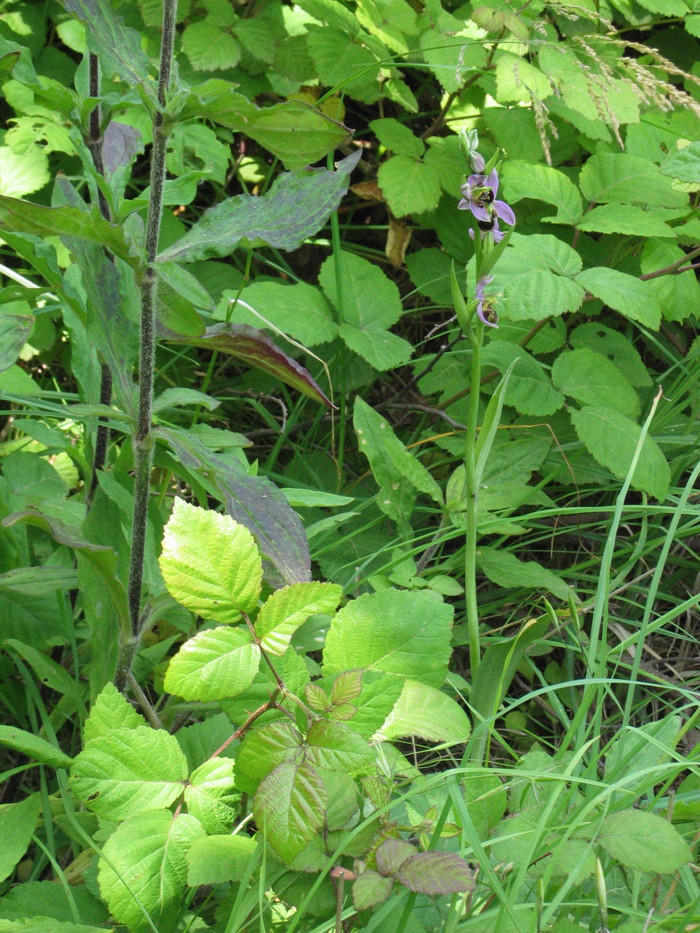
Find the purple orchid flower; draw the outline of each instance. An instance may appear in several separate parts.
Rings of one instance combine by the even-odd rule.
[[[464,196],[457,205],[460,210],[470,210],[477,221],[482,234],[490,231],[495,242],[499,242],[505,234],[499,229],[498,222],[499,218],[512,227],[516,221],[515,215],[511,207],[505,202],[496,198],[500,182],[497,171],[493,169],[489,175],[479,174],[473,174],[468,177],[467,182],[459,188]]]
[[[475,296],[478,301],[476,311],[477,315],[484,325],[491,327],[498,327],[498,317],[493,307],[493,298],[484,295],[484,290],[486,286],[492,282],[494,277],[490,274],[481,278],[477,283],[475,292]]]

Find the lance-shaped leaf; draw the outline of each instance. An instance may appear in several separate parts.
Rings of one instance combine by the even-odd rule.
[[[334,407],[322,390],[306,369],[285,353],[263,332],[247,325],[222,322],[206,329],[202,336],[188,336],[170,333],[166,335],[170,341],[227,353],[273,376],[318,402],[330,408]]]
[[[278,488],[265,478],[247,474],[236,460],[215,455],[189,432],[159,427],[153,433],[168,444],[185,468],[197,470],[200,482],[203,474],[208,477],[212,492],[223,499],[227,512],[233,519],[246,527],[255,537],[263,557],[265,577],[273,587],[278,588],[288,583],[307,582],[310,578],[310,560],[308,544],[302,523]]]
[[[184,644],[170,662],[164,684],[166,690],[187,700],[207,702],[234,697],[244,692],[251,684],[258,670],[260,659],[260,649],[252,640],[250,634],[242,628],[219,628],[202,631]]]
[[[6,314],[0,317],[0,371],[4,370],[15,363],[20,351],[26,342],[33,325],[34,318],[30,315]]]
[[[327,801],[327,793],[321,777],[311,765],[284,762],[272,771],[261,783],[255,796],[253,810],[256,822],[269,842],[285,863],[289,864],[300,853],[322,825]]]
[[[70,12],[74,12],[87,26],[88,44],[91,51],[99,56],[101,67],[116,74],[128,85],[142,84],[152,100],[156,100],[155,90],[148,76],[149,60],[142,48],[139,32],[126,26],[114,11],[114,7],[110,0],[66,0],[65,7]]]
[[[61,207],[47,207],[27,201],[0,195],[0,227],[10,232],[36,235],[43,238],[50,236],[65,236],[74,237],[104,246],[115,255],[135,267],[140,266],[140,260],[131,253],[122,228],[111,224],[100,216],[95,207],[88,212],[67,206]]]
[[[335,172],[320,169],[284,174],[277,179],[267,194],[256,197],[245,194],[228,199],[205,213],[199,221],[177,242],[160,254],[160,261],[190,262],[214,256],[226,256],[239,246],[255,246],[266,245],[286,250],[296,249],[324,225],[347,191],[351,171],[359,161],[360,150],[341,160]]]
[[[35,832],[41,811],[41,795],[34,794],[19,802],[6,804],[0,809],[0,833],[2,833],[3,845],[0,854],[0,880],[3,881],[11,875],[15,867],[25,853]]]
[[[73,760],[58,748],[40,737],[21,729],[10,726],[0,725],[0,746],[9,747],[38,762],[57,768],[69,768]]]
[[[311,615],[334,613],[342,595],[342,588],[337,584],[317,582],[295,584],[278,590],[272,594],[260,611],[255,627],[263,648],[273,654],[281,656],[287,649],[294,633]]]

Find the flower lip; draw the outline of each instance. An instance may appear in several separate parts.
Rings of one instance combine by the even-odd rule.
[[[484,290],[486,286],[492,282],[494,277],[491,275],[485,275],[477,283],[475,292],[475,296],[478,301],[476,309],[477,315],[484,325],[491,327],[498,327],[498,316],[493,306],[493,298],[484,295]]]

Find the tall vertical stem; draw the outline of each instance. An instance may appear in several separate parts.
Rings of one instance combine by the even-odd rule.
[[[479,412],[481,369],[481,352],[484,330],[483,325],[475,315],[474,329],[469,336],[472,349],[469,404],[464,462],[465,466],[467,499],[466,506],[465,562],[465,592],[467,627],[470,661],[470,675],[473,680],[480,664],[480,647],[479,618],[476,585],[477,511],[478,503],[478,493],[476,475],[476,446]]]
[[[140,636],[141,589],[142,585],[149,495],[153,455],[153,437],[151,431],[155,357],[155,321],[157,290],[157,277],[155,266],[162,213],[167,139],[170,128],[163,115],[170,83],[176,22],[177,0],[164,0],[158,91],[159,110],[154,114],[150,177],[150,194],[145,233],[146,263],[140,286],[141,306],[137,422],[133,440],[135,482],[131,556],[128,589],[128,598],[131,623],[131,638],[128,644],[121,646],[116,678],[118,688],[124,689]]]

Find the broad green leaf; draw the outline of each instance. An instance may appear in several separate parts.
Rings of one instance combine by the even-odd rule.
[[[291,722],[265,724],[246,735],[236,757],[236,787],[245,792],[251,792],[257,787],[261,779],[265,777],[278,765],[284,762],[298,762],[302,757],[303,737]]]
[[[384,162],[379,169],[377,179],[382,192],[393,214],[398,217],[430,211],[436,208],[442,193],[439,174],[436,169],[427,163],[405,155],[396,155]]]
[[[367,870],[360,873],[354,882],[352,888],[353,903],[356,910],[361,911],[368,910],[386,900],[390,895],[394,885],[394,879],[390,877],[385,877],[372,870]]]
[[[357,6],[357,16],[359,21],[371,34],[376,36],[394,52],[407,53],[410,48],[406,37],[418,34],[417,13],[406,0],[362,0]]]
[[[239,628],[219,627],[202,631],[187,641],[170,661],[164,682],[165,690],[189,701],[210,702],[236,696],[247,690],[257,673],[260,661],[260,649],[253,643],[249,631]]]
[[[562,352],[557,358],[552,369],[552,377],[555,387],[565,395],[572,397],[583,404],[606,406],[610,405],[634,420],[639,415],[640,409],[639,397],[618,366],[607,357],[586,348]]]
[[[506,787],[496,774],[472,773],[468,772],[463,776],[461,784],[466,804],[479,839],[486,839],[492,830],[505,814],[508,802],[508,796]],[[501,702],[497,701],[497,709]]]
[[[197,819],[188,814],[174,815],[166,810],[152,810],[135,815],[117,828],[104,845],[98,869],[98,881],[101,894],[117,922],[125,924],[132,933],[152,933],[154,923],[158,930],[171,929],[182,906],[183,893],[187,884],[189,850],[195,841],[205,836],[205,831]]]
[[[159,561],[164,580],[171,595],[184,605],[204,618],[229,623],[237,622],[243,613],[250,613],[256,608],[260,593],[262,576],[262,563],[254,538],[248,530],[227,516],[191,505],[176,498],[171,517],[166,526],[162,552]]]
[[[339,311],[343,322],[340,328],[340,335],[350,348],[365,358],[371,365],[380,370],[388,369],[407,361],[413,349],[407,341],[386,331],[401,318],[402,304],[398,288],[382,271],[379,267],[351,253],[343,252],[339,256],[333,255],[324,262],[319,275],[319,281],[326,295]]]
[[[24,928],[25,933],[29,933],[29,923],[33,932],[35,923],[50,933],[71,933],[72,926],[75,933],[96,933],[100,930],[104,933],[104,926],[108,921],[108,910],[84,885],[69,885],[67,893],[62,884],[47,881],[26,881],[15,885],[5,894],[0,902],[0,923],[9,920],[19,921],[17,930]],[[83,924],[96,924],[96,928],[70,923],[77,913]],[[48,926],[52,920],[56,925],[53,930]],[[40,918],[34,916],[40,912]]]
[[[535,561],[521,561],[512,553],[497,548],[480,547],[477,552],[477,563],[483,573],[492,581],[503,587],[519,587],[545,590],[565,601],[571,594],[571,589],[559,576]]]
[[[374,738],[385,741],[415,736],[431,742],[465,743],[470,733],[470,723],[466,714],[456,701],[439,690],[424,683],[408,679],[404,684],[401,696]]]
[[[294,250],[322,227],[339,204],[348,187],[349,177],[361,154],[359,150],[338,163],[337,171],[315,169],[304,172],[286,173],[278,177],[267,194],[255,197],[245,194],[228,199],[206,212],[181,239],[160,254],[159,261],[189,262],[214,256],[227,256],[239,246],[266,245],[287,250]]]
[[[190,774],[184,796],[188,812],[199,820],[206,831],[213,834],[229,832],[237,815],[236,805],[240,800],[240,794],[234,790],[233,774],[234,762],[231,758],[221,758],[217,757],[207,761]]]
[[[3,881],[11,875],[15,867],[24,855],[35,832],[41,811],[41,795],[33,794],[19,802],[0,805],[0,831],[3,841],[3,845],[0,851],[0,881]],[[0,727],[5,729],[10,727]]]
[[[571,411],[571,418],[578,436],[587,449],[597,461],[619,479],[626,477],[641,436],[641,427],[613,408],[587,406],[578,411]],[[633,488],[644,491],[660,501],[665,499],[670,482],[670,469],[660,447],[648,434],[644,439],[640,457],[631,482]]]
[[[33,145],[28,152],[19,155],[7,146],[0,146],[0,194],[10,198],[20,198],[33,193],[44,187],[50,180],[50,175],[47,157],[41,148]]]
[[[487,53],[482,38],[483,32],[468,20],[461,20],[441,11],[438,18],[438,28],[428,28],[420,35],[420,44],[423,57],[445,92],[450,95],[459,92],[467,78],[486,64]],[[466,40],[464,35],[468,30],[471,38]],[[458,31],[462,35],[455,35]]]
[[[104,933],[104,927],[79,924],[67,921],[58,921],[52,917],[37,916],[25,917],[21,919],[0,919],[0,933]]]
[[[199,483],[203,474],[211,477],[211,492],[223,501],[228,513],[235,521],[246,527],[255,536],[261,553],[265,555],[264,568],[265,579],[275,588],[288,583],[305,582],[310,579],[310,560],[308,544],[302,523],[277,487],[265,477],[248,475],[235,458],[216,455],[199,440],[194,431],[160,427],[153,430],[156,436],[167,443],[183,466],[186,478],[190,469],[197,471]]]
[[[327,801],[325,786],[317,771],[308,764],[294,764],[290,762],[283,762],[262,781],[256,793],[253,804],[253,811],[257,825],[263,832],[265,837],[285,863],[289,863],[300,853],[322,825]]]
[[[146,725],[144,718],[140,716],[119,690],[111,683],[107,683],[93,704],[88,718],[85,723],[83,740],[86,747],[99,737],[108,736],[119,729],[132,729]]]
[[[384,674],[374,671],[364,671],[360,696],[351,703],[356,708],[356,712],[351,721],[352,729],[365,738],[371,738],[383,724],[400,697],[403,687],[402,680],[390,674]]]
[[[504,163],[503,170],[511,160],[521,160],[529,164],[537,164],[537,160],[543,157],[542,144],[531,108],[523,108],[517,105],[507,107],[486,107],[482,112],[482,118],[496,144],[503,150],[508,162]]]
[[[674,233],[672,228],[659,217],[653,213],[635,205],[614,203],[600,205],[587,213],[584,218],[576,223],[577,228],[581,231],[624,234],[643,237],[673,237]]]
[[[397,880],[412,891],[432,896],[458,893],[473,890],[475,886],[473,874],[464,859],[455,853],[429,851],[431,852],[418,852],[403,862],[397,873]]]
[[[682,0],[639,0],[641,6],[645,9],[665,17],[685,17],[688,13],[688,5]]]
[[[0,226],[11,232],[35,235],[44,238],[50,236],[65,236],[79,238],[105,247],[117,256],[133,266],[138,267],[140,261],[131,254],[122,227],[112,225],[101,217],[95,207],[89,213],[72,207],[47,207],[10,197],[0,196]]]
[[[578,253],[561,240],[551,235],[534,235],[525,236],[513,233],[509,246],[498,261],[497,280],[500,288],[504,288],[503,316],[507,321],[539,320],[577,310],[581,305],[585,293],[583,287],[571,279],[581,270],[582,262]]]
[[[628,318],[654,330],[658,329],[661,319],[661,308],[655,293],[649,283],[641,281],[635,277],[607,267],[598,267],[585,270],[577,276],[576,281],[604,303]]]
[[[306,369],[285,353],[264,333],[245,324],[221,323],[208,328],[202,335],[193,336],[173,334],[168,335],[169,341],[192,346],[197,346],[230,354],[286,383],[316,401],[329,407],[333,407],[330,401]]]
[[[678,179],[683,182],[693,184],[700,184],[700,142],[695,141],[671,154],[661,163],[660,170],[662,174]],[[680,5],[683,0],[676,0]]]
[[[237,85],[219,78],[211,78],[191,88],[182,113],[183,119],[198,118],[205,118],[234,131],[244,131],[246,126],[253,122],[257,109],[254,103],[243,95],[236,92]]]
[[[267,321],[284,334],[289,335],[307,347],[331,341],[337,336],[337,325],[334,320],[330,306],[320,289],[304,282],[288,285],[275,281],[262,281],[253,283],[245,288],[240,297],[259,314],[255,314],[242,303],[234,305],[230,318],[231,322],[246,324],[259,328],[268,327]],[[233,297],[235,293],[225,292],[224,298]]]
[[[348,34],[330,26],[318,26],[314,24],[307,27],[308,34],[307,43],[309,52],[315,64],[320,82],[324,86],[332,88],[341,87],[348,91],[354,98],[370,102],[379,96],[378,78],[379,66],[376,57],[367,47],[348,40]]]
[[[340,705],[349,703],[358,698],[362,692],[363,676],[363,671],[358,670],[344,672],[338,675],[333,684],[330,696],[330,700],[333,705]]]
[[[552,95],[552,88],[547,78],[539,69],[532,65],[525,59],[506,52],[500,52],[496,65],[497,100],[504,103],[511,102],[530,102],[533,96],[538,99],[542,100]]]
[[[87,25],[88,44],[91,51],[98,55],[103,69],[117,74],[128,86],[141,84],[155,103],[155,90],[148,76],[149,60],[142,48],[140,35],[136,30],[126,27],[108,0],[66,0],[66,10],[73,12]]]
[[[346,670],[358,668],[380,671],[414,679],[438,688],[443,683],[450,654],[450,636],[453,608],[419,592],[387,590],[372,594],[365,594],[342,608],[333,619],[327,635],[324,653],[324,675],[335,674]]]
[[[215,835],[195,840],[188,852],[188,875],[187,882],[190,887],[219,884],[238,880],[244,872],[249,861],[259,844],[257,840],[245,835]]]
[[[403,839],[391,838],[382,843],[377,850],[376,855],[376,861],[377,867],[380,873],[385,876],[395,876],[403,863],[416,853],[416,847]]]
[[[654,873],[671,873],[679,869],[692,859],[692,852],[677,830],[664,818],[656,814],[640,810],[624,810],[607,816],[604,820],[597,840],[608,852],[614,858],[620,862],[624,867]]]
[[[353,730],[351,725],[341,722],[333,722],[325,720],[319,720],[312,725],[308,732],[304,760],[322,771],[337,771],[346,773],[353,777],[372,769],[376,761],[376,754],[365,740]]]
[[[382,145],[395,154],[419,159],[425,150],[425,144],[420,138],[414,135],[406,125],[393,118],[380,118],[370,122],[369,127]]]
[[[435,247],[423,248],[406,256],[406,266],[413,282],[420,293],[425,295],[438,305],[450,307],[452,302],[450,279],[451,260],[447,253]]]
[[[349,140],[351,132],[347,127],[328,116],[318,109],[301,100],[287,100],[269,107],[258,109],[251,123],[246,126],[243,131],[275,156],[281,159],[287,169],[296,170],[316,162]]]
[[[503,196],[510,202],[516,202],[524,198],[536,199],[555,205],[558,209],[555,216],[544,218],[547,222],[577,225],[583,213],[583,203],[578,190],[565,173],[546,165],[509,160],[504,163],[502,177],[504,187]]]
[[[497,341],[493,341],[486,346],[482,354],[482,366],[495,367],[504,374],[515,361],[514,366],[504,392],[504,402],[523,414],[542,416],[550,415],[562,407],[565,398],[553,388],[549,377],[539,362],[523,349],[513,344]]]
[[[3,314],[0,317],[0,370],[5,370],[16,362],[22,348],[26,342],[34,323],[34,319],[31,315]]]
[[[64,753],[58,748],[40,737],[21,729],[12,726],[0,725],[0,746],[9,747],[35,761],[56,768],[69,768],[74,760]]]
[[[647,387],[653,384],[648,371],[639,353],[631,342],[625,335],[602,324],[595,322],[590,322],[577,326],[569,335],[569,340],[572,347],[576,349],[587,348],[616,364],[630,384],[637,387]]]
[[[241,55],[240,45],[229,32],[221,29],[219,25],[205,20],[188,24],[182,34],[182,49],[189,60],[192,67],[195,71],[214,71],[234,68],[239,63]]]
[[[629,727],[616,733],[605,759],[605,782],[610,785],[619,781],[623,782],[617,799],[625,798],[629,807],[631,799],[640,798],[657,783],[662,773],[662,768],[672,757],[680,735],[683,723],[679,716],[672,714],[652,722],[645,723],[638,727]],[[632,767],[640,777],[632,784],[628,784],[625,779]]]
[[[264,604],[259,613],[255,625],[256,632],[261,641],[262,648],[274,655],[281,656],[286,652],[294,633],[311,615],[322,614],[333,614],[342,596],[342,588],[337,584],[317,582],[295,584],[275,591]]]
[[[586,162],[580,173],[580,187],[583,194],[589,201],[596,203],[615,202],[633,204],[644,204],[655,207],[684,208],[687,204],[687,194],[673,190],[671,179],[661,174],[657,166],[645,159],[625,153],[597,153]]]
[[[682,322],[694,314],[696,309],[700,304],[700,284],[694,270],[690,269],[680,274],[663,275],[650,279],[645,283],[656,297],[662,310],[664,320]],[[651,238],[645,242],[640,262],[640,267],[643,274],[652,273],[685,259],[686,254],[676,243],[666,240]]]
[[[169,806],[182,792],[187,773],[187,763],[175,737],[164,731],[144,726],[117,729],[107,735],[99,735],[75,758],[71,771],[71,786],[77,797],[86,802],[93,811],[112,820],[123,820],[146,809],[156,809]]]

